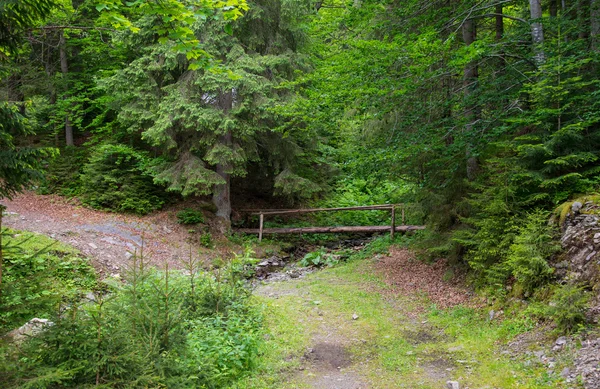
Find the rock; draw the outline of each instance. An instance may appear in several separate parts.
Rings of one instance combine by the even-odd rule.
[[[125,254],[125,258],[128,260],[132,258],[133,256],[134,255],[130,252],[126,252]]]
[[[88,243],[88,244],[92,249],[96,249],[99,247],[93,243]]]
[[[352,316],[352,320],[357,320],[359,317],[355,312]]]
[[[495,312],[494,310],[490,310],[489,313],[489,321],[492,321],[493,320],[495,316]]]
[[[570,374],[570,372],[571,372],[569,368],[565,368],[560,372],[562,373],[560,373],[563,378],[568,378]]]
[[[261,267],[265,267],[269,265],[269,262],[267,261],[264,261],[260,262],[257,266]]]
[[[571,205],[571,209],[574,214],[578,214],[582,207],[583,206],[581,202],[575,202]]]
[[[49,327],[53,326],[55,324],[47,319],[33,318],[22,326],[8,333],[8,337],[13,339],[13,342],[20,343],[27,339],[27,338],[35,336],[39,334]]]
[[[567,337],[565,336],[561,336],[556,340],[555,345],[560,346],[562,346],[566,344],[567,342]]]
[[[456,381],[447,381],[446,384],[446,388],[449,389],[460,389],[460,386],[458,382]]]
[[[94,293],[90,292],[88,292],[85,297],[87,300],[91,302],[95,302],[96,301],[96,297]]]

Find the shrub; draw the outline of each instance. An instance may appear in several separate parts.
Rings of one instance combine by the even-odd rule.
[[[318,266],[316,267],[325,266],[332,266],[336,265],[339,261],[339,256],[337,256],[327,252],[325,248],[322,247],[318,250],[313,252],[307,253],[304,257],[300,262],[300,266]]]
[[[508,270],[516,280],[520,287],[522,287],[526,295],[530,295],[534,289],[548,281],[549,278],[553,271],[547,261],[551,255],[557,252],[561,248],[554,239],[554,231],[552,227],[548,225],[548,213],[544,211],[535,211],[528,215],[523,226],[519,230],[514,242],[510,247],[506,264]]]
[[[42,194],[58,194],[64,196],[74,196],[78,195],[81,189],[81,184],[80,175],[82,172],[82,168],[85,164],[88,158],[88,149],[81,147],[68,147],[61,150],[58,156],[50,160],[45,169],[44,179],[39,186],[38,192]]]
[[[153,183],[152,178],[146,174],[144,168],[146,161],[146,156],[142,153],[124,145],[113,145],[105,144],[97,147],[92,153],[87,163],[83,168],[81,179],[82,184],[81,191],[82,202],[94,208],[134,213],[143,215],[161,208],[165,202],[166,196],[164,191]]]
[[[573,285],[565,285],[558,288],[555,293],[550,304],[549,313],[556,323],[559,329],[567,332],[571,332],[586,321],[585,314],[589,300],[589,296],[582,287]]]
[[[247,256],[241,256],[215,273],[203,272],[194,267],[190,274],[168,271],[149,270],[143,260],[134,256],[131,268],[125,276],[125,283],[115,282],[109,286],[110,293],[98,294],[94,303],[74,303],[51,319],[56,323],[42,334],[17,347],[5,349],[0,360],[0,374],[6,387],[52,387],[75,388],[93,386],[124,388],[142,387],[151,388],[222,388],[249,371],[255,364],[261,339],[261,312],[248,302],[249,293],[239,277],[238,267]]]
[[[58,304],[70,302],[95,287],[96,281],[93,269],[86,259],[80,257],[74,250],[59,244],[46,237],[29,233],[7,230],[3,230],[3,242],[2,251],[4,258],[2,283],[0,287],[0,335],[23,324],[34,317],[47,317],[54,313]]]
[[[191,209],[192,208],[187,208],[178,212],[176,216],[179,224],[188,225],[192,225],[202,223],[204,223],[204,219],[202,211]]]

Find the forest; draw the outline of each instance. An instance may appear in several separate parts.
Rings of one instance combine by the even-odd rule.
[[[255,296],[248,284],[262,260],[287,247],[309,246],[297,260],[327,277],[351,277],[358,262],[403,249],[427,265],[445,263],[440,278],[455,279],[480,301],[473,306],[450,309],[433,301],[424,321],[450,329],[456,339],[469,336],[452,322],[492,323],[497,312],[504,312],[505,321],[486,333],[490,348],[541,327],[553,337],[567,334],[578,346],[597,336],[600,313],[600,117],[600,0],[0,0],[0,202],[0,228],[0,336],[36,317],[50,317],[52,326],[21,344],[0,340],[0,388],[112,387],[117,388],[330,388],[316,384],[283,384],[297,368],[286,355],[301,344],[289,328],[290,343],[271,345],[267,329],[286,330],[291,308],[272,308],[273,301]],[[183,234],[190,233],[189,257],[179,265],[153,266],[139,249],[128,254],[129,270],[117,280],[66,243],[20,231],[11,219],[11,202],[26,194],[116,215],[145,218],[175,209]],[[425,226],[425,230],[393,238],[374,237],[363,251],[332,251],[332,242],[363,238],[347,235],[256,238],[236,233],[239,227],[256,227],[256,219],[245,218],[244,210],[358,206],[406,203],[408,224]],[[503,367],[483,363],[473,377],[460,380],[482,388],[496,368],[519,371],[505,381],[490,384],[497,388],[594,387],[600,383],[599,363],[575,378],[555,368],[535,373],[508,363]],[[316,225],[356,226],[389,224],[387,212],[372,211],[268,219],[271,227]],[[400,344],[377,344],[372,353],[383,356],[395,347],[408,360],[382,363],[391,373],[408,376],[419,362]],[[451,377],[428,377],[423,384],[416,376],[407,386],[392,380],[358,387],[437,387]],[[316,294],[315,309],[325,309],[329,300]],[[192,245],[206,260],[196,259]],[[309,283],[306,290],[323,291]],[[91,303],[80,302],[91,293]]]

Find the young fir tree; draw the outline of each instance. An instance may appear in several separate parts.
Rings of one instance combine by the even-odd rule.
[[[144,33],[130,36],[130,44],[146,44],[140,50],[140,56],[114,77],[106,82],[106,86],[118,94],[119,118],[131,133],[137,133],[156,150],[158,155],[151,169],[157,183],[165,184],[168,190],[186,195],[204,195],[212,193],[218,216],[228,225],[231,212],[231,178],[246,176],[248,163],[262,161],[275,169],[275,187],[286,185],[309,194],[317,190],[315,185],[295,173],[295,156],[301,152],[301,147],[290,137],[281,136],[273,131],[280,123],[271,108],[286,96],[286,89],[280,87],[283,82],[292,78],[302,59],[297,52],[304,39],[300,24],[310,8],[304,2],[262,1],[249,2],[250,9],[246,15],[234,23],[218,18],[199,18],[195,24],[198,38],[204,50],[212,57],[213,65],[209,69],[191,70],[187,59],[170,48],[168,43],[145,41]]]

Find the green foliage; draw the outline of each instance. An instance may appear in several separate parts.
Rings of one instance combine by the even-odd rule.
[[[3,16],[0,19],[0,58],[14,53],[18,50],[22,37],[28,29],[32,27],[41,19],[47,16],[53,8],[57,5],[57,1],[53,0],[5,0],[0,3],[0,14]]]
[[[207,232],[204,232],[200,235],[199,242],[203,247],[209,248],[213,248],[214,244],[213,246],[212,236],[210,232],[209,231],[205,231]]]
[[[535,289],[548,281],[553,271],[547,261],[551,256],[560,250],[560,246],[558,242],[554,240],[555,232],[552,227],[548,225],[548,221],[549,213],[544,211],[536,211],[527,215],[524,225],[520,227],[513,244],[510,247],[506,263],[506,268],[524,290],[526,295],[530,295]]]
[[[177,215],[178,223],[186,225],[192,225],[202,223],[204,223],[204,217],[202,211],[197,210],[189,208],[183,210],[178,212]]]
[[[190,357],[187,361],[190,373],[198,377],[198,381],[211,383],[212,387],[225,387],[236,379],[244,376],[255,367],[260,334],[259,330],[261,323],[260,316],[246,310],[239,311],[229,310],[227,316],[216,316],[204,318],[191,322],[190,327],[190,332],[187,338],[187,345]]]
[[[559,330],[567,332],[577,331],[586,320],[586,313],[590,297],[583,287],[574,285],[567,284],[557,288],[551,300],[548,312],[558,326]]]
[[[53,314],[58,306],[69,301],[74,301],[96,286],[94,270],[87,260],[81,257],[76,251],[48,238],[30,233],[3,229],[2,234],[2,253],[4,257],[2,280],[0,287],[0,334],[21,325],[34,317],[47,317]]]
[[[96,292],[93,302],[76,300],[51,317],[55,324],[40,335],[27,341],[18,348],[8,346],[4,350],[7,359],[0,361],[0,370],[8,387],[45,387],[59,384],[63,387],[81,387],[93,384],[114,387],[223,388],[247,374],[254,367],[262,337],[261,332],[262,322],[260,309],[249,302],[249,294],[239,277],[238,265],[246,260],[239,259],[223,266],[215,274],[200,271],[196,264],[186,276],[178,272],[149,269],[143,258],[134,257],[132,265],[125,277],[125,283],[109,282],[104,291]]]
[[[305,267],[312,266],[320,267],[323,266],[331,267],[339,263],[339,256],[332,253],[328,253],[324,247],[321,247],[320,249],[306,254],[300,262],[300,265]]]
[[[6,197],[10,198],[16,193],[25,189],[42,178],[42,164],[44,159],[51,158],[56,155],[56,150],[51,148],[36,148],[19,146],[18,141],[22,137],[34,134],[25,122],[25,118],[21,114],[18,107],[4,103],[0,103],[0,198]]]
[[[183,54],[190,62],[190,70],[207,67],[210,56],[204,49],[194,31],[195,23],[209,18],[220,19],[229,23],[242,16],[244,11],[248,10],[248,6],[245,0],[232,0],[225,2],[206,2],[194,0],[142,1],[133,1],[124,3],[120,0],[101,0],[96,3],[96,10],[103,12],[103,19],[117,29],[125,29],[137,34],[145,34],[150,33],[157,36],[159,43],[172,43],[172,51],[177,54]],[[231,24],[225,24],[224,29],[226,33],[231,34],[232,29]],[[148,32],[148,19],[153,20]]]
[[[161,208],[165,202],[165,193],[153,183],[152,178],[145,173],[145,165],[148,158],[142,153],[124,145],[116,145],[104,144],[94,149],[88,161],[83,167],[81,177],[81,196],[83,203],[95,208],[140,214],[145,214]]]
[[[64,196],[76,196],[81,191],[81,184],[80,175],[83,167],[88,159],[88,150],[84,148],[69,147],[61,150],[59,155],[51,160],[45,168],[43,180],[38,188],[38,192],[42,194],[58,194]]]

